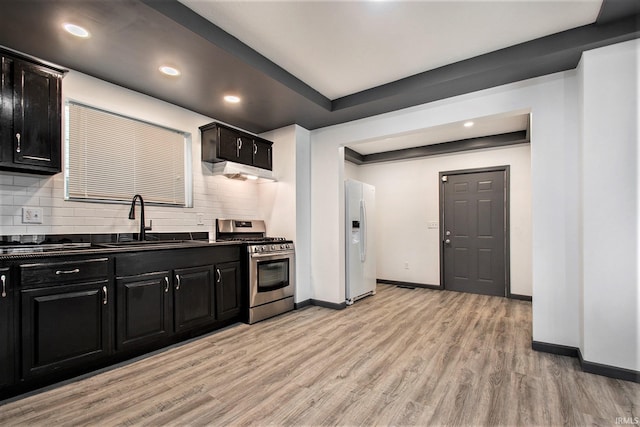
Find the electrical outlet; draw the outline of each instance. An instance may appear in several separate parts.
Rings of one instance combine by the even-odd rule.
[[[409,269],[409,263],[410,262],[406,261],[404,263],[404,269]]]
[[[438,221],[429,221],[427,225],[427,228],[430,229],[437,229],[439,228],[439,224]]]
[[[204,225],[204,214],[202,213],[198,213],[197,216],[197,225]]]
[[[22,209],[22,223],[29,224],[42,224],[42,220],[43,212],[42,208],[24,207]]]

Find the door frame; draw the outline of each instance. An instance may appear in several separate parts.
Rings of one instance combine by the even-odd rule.
[[[439,235],[440,278],[440,289],[445,290],[444,281],[444,242],[445,238],[444,221],[444,187],[443,176],[458,175],[487,172],[503,172],[504,176],[504,216],[505,220],[504,233],[504,238],[505,250],[504,254],[505,276],[505,292],[504,297],[508,298],[512,298],[510,282],[510,165],[502,165],[496,166],[439,172],[439,214],[440,218]]]

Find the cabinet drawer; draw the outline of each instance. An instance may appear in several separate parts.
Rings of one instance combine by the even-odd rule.
[[[69,283],[79,281],[87,281],[93,279],[105,279],[108,275],[108,258],[90,259],[49,263],[41,263],[20,265],[21,281],[22,287],[26,286],[44,284]]]

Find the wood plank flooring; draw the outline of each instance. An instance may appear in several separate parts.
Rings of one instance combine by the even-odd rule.
[[[616,425],[616,418],[640,416],[640,385],[581,372],[577,359],[531,351],[531,303],[494,297],[424,289],[407,289],[379,284],[377,294],[340,311],[312,306],[252,325],[240,324],[111,370],[0,405],[0,426],[43,426],[280,425],[289,426],[344,425]]]

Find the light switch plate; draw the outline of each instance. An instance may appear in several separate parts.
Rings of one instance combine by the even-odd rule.
[[[204,213],[197,213],[197,225],[204,225]]]
[[[22,223],[29,224],[42,224],[43,217],[43,212],[42,208],[24,207],[22,209]]]

